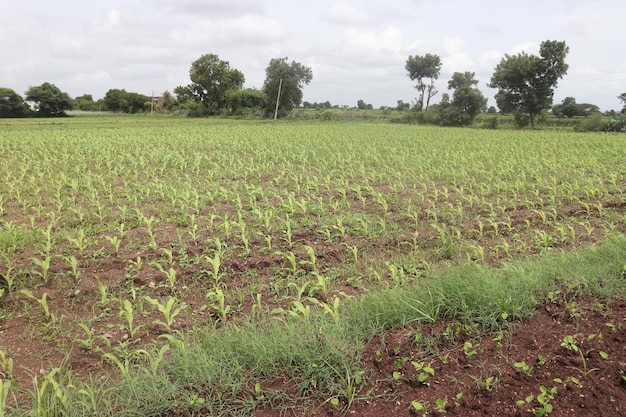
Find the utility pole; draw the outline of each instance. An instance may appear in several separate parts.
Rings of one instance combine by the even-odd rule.
[[[276,121],[278,112],[280,99],[281,95],[282,85],[282,77],[279,82],[278,94],[277,95],[275,111],[274,116],[274,121],[275,119]]]

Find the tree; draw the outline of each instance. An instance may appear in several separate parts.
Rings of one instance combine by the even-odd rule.
[[[76,108],[83,111],[94,111],[98,110],[98,103],[94,102],[93,98],[91,94],[84,94],[84,95],[76,97],[74,100]]]
[[[67,93],[63,92],[53,84],[46,82],[41,85],[34,87],[30,87],[26,92],[26,101],[33,102],[39,115],[46,117],[51,116],[64,116],[66,115],[65,111],[73,109],[74,105],[73,101]]]
[[[29,111],[28,106],[24,102],[23,98],[13,90],[8,88],[0,88],[0,117],[23,117],[27,115]]]
[[[128,92],[123,89],[109,89],[105,94],[103,101],[106,110],[113,112],[125,112],[128,106],[127,103]]]
[[[618,98],[622,103],[624,107],[623,106],[622,112],[625,113],[626,113],[626,92],[619,95]]]
[[[311,68],[294,61],[288,63],[288,57],[271,59],[266,69],[266,76],[263,87],[263,91],[267,97],[267,103],[266,108],[270,113],[275,111],[278,98],[278,106],[282,112],[286,112],[301,104],[302,101],[304,85],[308,85],[312,81],[313,75]]]
[[[475,72],[464,72],[466,73],[455,72],[448,84],[448,89],[454,89],[453,96],[450,105],[454,111],[449,115],[454,116],[451,121],[453,125],[468,125],[472,123],[477,115],[482,111],[486,109],[487,100],[482,93],[476,86],[479,80],[474,79]]]
[[[439,76],[442,64],[439,55],[427,54],[423,56],[409,56],[406,62],[405,67],[411,80],[416,81],[416,88],[419,94],[416,105],[416,109],[420,111],[424,109],[424,96],[427,95],[425,111],[429,106],[430,99],[438,93],[434,86],[434,82]],[[430,79],[430,83],[426,84],[424,79]]]
[[[191,84],[185,87],[177,87],[174,91],[181,102],[181,97],[203,104],[203,113],[208,115],[215,114],[218,110],[226,107],[227,93],[230,90],[240,90],[243,86],[245,78],[242,72],[236,69],[231,68],[230,63],[221,59],[215,54],[204,54],[191,64],[190,73]]]
[[[564,42],[552,41],[543,41],[540,46],[539,56],[531,55],[524,52],[511,56],[506,54],[496,67],[489,83],[490,87],[500,89],[495,96],[499,109],[506,113],[513,112],[518,120],[522,120],[527,117],[532,127],[534,127],[536,117],[543,111],[549,109],[552,104],[553,94],[558,81],[567,73],[568,65],[564,62],[570,48]]]
[[[369,110],[373,109],[373,106],[374,105],[365,103],[364,100],[360,99],[357,103],[357,109],[362,110]]]
[[[588,116],[593,113],[600,111],[599,107],[595,105],[587,103],[577,103],[574,97],[567,97],[559,104],[557,104],[552,107],[552,113],[554,116],[571,118],[574,117],[584,117]]]
[[[257,110],[264,110],[267,102],[267,97],[261,90],[251,88],[240,90],[229,90],[226,97],[227,107],[232,114],[242,114],[245,112],[251,112]]]

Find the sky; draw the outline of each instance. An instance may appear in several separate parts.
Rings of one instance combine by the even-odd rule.
[[[622,0],[593,1],[589,0],[343,0],[109,0],[105,1],[49,0],[12,1],[4,0],[0,21],[0,87],[11,88],[24,97],[27,88],[50,82],[73,97],[90,93],[96,101],[110,89],[122,89],[151,96],[188,84],[190,64],[204,54],[214,53],[245,75],[245,87],[262,88],[266,68],[271,59],[285,57],[312,68],[313,80],[304,89],[304,101],[353,106],[361,99],[375,107],[396,105],[399,99],[412,104],[418,94],[404,67],[409,55],[437,54],[443,65],[436,85],[440,93],[430,101],[438,103],[453,72],[473,71],[490,105],[495,105],[494,90],[486,86],[494,69],[504,56],[523,52],[538,54],[540,42],[547,40],[565,41],[570,48],[566,61],[569,65],[569,72],[558,84],[554,98],[555,105],[570,95],[578,102],[598,105],[603,111],[622,108],[617,96],[626,91],[626,30],[622,19],[626,14],[626,3]]]

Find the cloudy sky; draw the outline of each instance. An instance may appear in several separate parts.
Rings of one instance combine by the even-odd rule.
[[[438,54],[444,65],[437,86],[442,93],[454,71],[474,71],[482,89],[493,106],[495,90],[486,87],[494,68],[503,56],[520,52],[536,53],[543,40],[565,41],[570,48],[568,74],[560,83],[555,95],[555,103],[571,95],[578,101],[595,104],[606,110],[622,108],[616,96],[626,91],[626,31],[623,20],[626,15],[626,3],[622,0],[593,1],[589,0],[343,0],[113,0],[101,1],[67,0],[6,1],[2,8],[0,31],[0,87],[9,87],[22,95],[29,87],[51,82],[73,97],[88,93],[98,100],[112,87],[145,94],[158,93],[189,83],[188,73],[191,62],[206,53],[215,53],[245,74],[247,87],[262,87],[266,68],[271,58],[286,57],[313,68],[313,80],[304,90],[304,100],[354,106],[359,99],[378,107],[384,105],[395,106],[398,100],[413,102],[416,93],[404,67],[408,55]],[[440,100],[441,93],[432,100]]]

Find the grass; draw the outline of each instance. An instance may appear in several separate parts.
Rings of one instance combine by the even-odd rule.
[[[317,309],[307,321],[301,318],[280,320],[270,317],[260,317],[218,328],[210,327],[196,336],[188,336],[172,341],[172,355],[151,374],[147,366],[132,365],[128,376],[119,381],[96,382],[84,388],[70,380],[61,381],[70,399],[65,405],[52,392],[46,393],[47,408],[52,414],[74,415],[102,415],[141,416],[200,411],[209,415],[248,415],[260,404],[269,403],[276,407],[286,406],[299,398],[347,398],[350,392],[350,378],[360,374],[361,348],[367,340],[386,330],[429,318],[439,319],[452,318],[468,323],[479,323],[485,331],[496,330],[505,324],[531,316],[539,302],[547,297],[549,291],[564,289],[576,296],[615,297],[622,298],[626,295],[623,284],[626,253],[626,237],[617,236],[600,246],[574,252],[546,256],[534,261],[512,262],[501,268],[482,267],[469,265],[435,271],[424,283],[409,287],[370,292],[350,302],[338,322],[330,320]],[[277,390],[254,394],[254,385],[278,380],[287,381]],[[92,402],[86,400],[88,391],[97,393]]]

